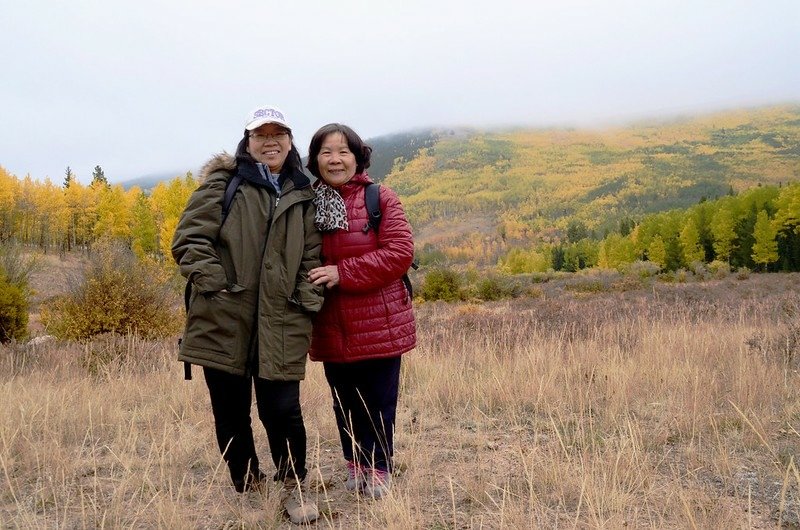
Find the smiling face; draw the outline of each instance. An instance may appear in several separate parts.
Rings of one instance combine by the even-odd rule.
[[[271,123],[267,123],[255,129],[249,133],[247,151],[256,161],[268,166],[271,172],[275,174],[279,174],[291,149],[292,138],[290,132],[285,128],[277,124]]]
[[[357,165],[355,156],[351,151],[344,135],[338,132],[334,132],[326,136],[321,145],[317,160],[320,176],[327,184],[333,187],[337,187],[342,185],[349,181],[355,174]]]

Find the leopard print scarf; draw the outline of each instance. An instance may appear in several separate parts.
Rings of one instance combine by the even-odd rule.
[[[338,229],[348,230],[347,214],[345,204],[339,192],[325,183],[321,183],[315,188],[316,196],[313,201],[316,207],[315,222],[316,227],[321,231],[332,231]]]

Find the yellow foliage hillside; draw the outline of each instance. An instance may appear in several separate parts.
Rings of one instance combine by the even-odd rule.
[[[712,199],[761,184],[776,184],[796,181],[800,175],[800,106],[783,106],[721,113],[657,123],[646,123],[606,130],[523,130],[486,132],[468,131],[441,133],[432,147],[422,148],[414,158],[397,164],[384,181],[399,193],[416,230],[419,243],[462,245],[476,234],[504,241],[558,240],[569,222],[577,219],[599,233],[614,228],[621,218],[689,206],[704,198]]]

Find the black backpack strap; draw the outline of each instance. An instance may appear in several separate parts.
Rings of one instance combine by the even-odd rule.
[[[401,278],[404,285],[406,289],[409,299],[413,300],[413,289],[411,281],[407,273],[406,273]]]
[[[243,179],[242,175],[238,171],[227,181],[222,207],[222,217],[220,226],[224,223],[230,211],[234,196]]]
[[[371,227],[377,234],[381,219],[380,194],[380,185],[376,183],[369,183],[365,189],[365,203],[369,218],[369,219],[363,230],[366,234]]]
[[[365,203],[369,218],[367,225],[366,224],[362,232],[367,233],[371,227],[377,233],[379,228],[382,216],[380,202],[380,185],[376,183],[371,183],[366,186],[365,193]],[[413,289],[408,273],[403,275],[402,280],[406,288],[408,296],[413,300]],[[416,270],[420,267],[414,260],[410,267]]]
[[[184,296],[185,308],[188,313],[191,298],[192,290],[192,282],[188,280],[187,280],[184,292]]]

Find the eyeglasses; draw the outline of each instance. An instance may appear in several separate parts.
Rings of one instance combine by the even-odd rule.
[[[272,134],[252,133],[248,137],[256,142],[265,143],[270,140],[280,141],[284,141],[289,137],[289,133],[285,131],[276,133]]]

